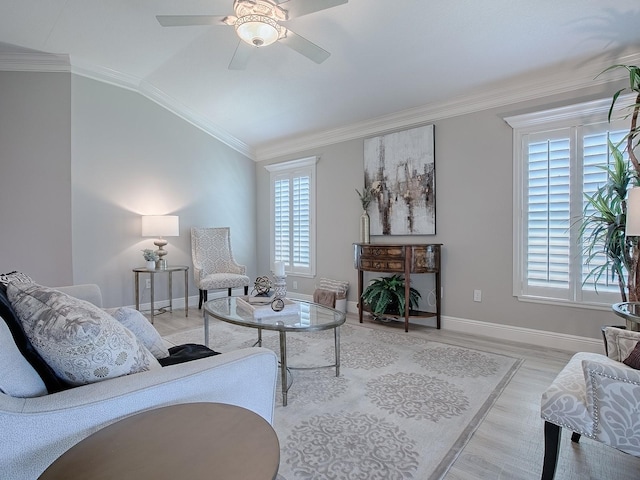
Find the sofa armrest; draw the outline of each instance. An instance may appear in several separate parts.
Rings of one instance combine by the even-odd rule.
[[[36,478],[58,457],[72,446],[95,431],[123,418],[142,411],[171,404],[195,402],[218,402],[240,406],[253,411],[272,423],[274,410],[277,373],[277,358],[272,351],[260,348],[247,348],[215,356],[96,383],[37,398],[15,398],[0,394],[0,464],[9,479]]]
[[[57,290],[79,299],[87,301],[99,307],[103,306],[101,291],[98,285],[94,284],[83,284],[79,285],[58,287],[53,287]]]
[[[606,361],[602,362],[590,360],[582,360],[582,366],[586,383],[586,404],[589,412],[594,421],[594,438],[606,444],[635,456],[640,456],[640,426],[638,422],[638,400],[640,396],[640,372],[622,363],[613,362],[605,357]]]

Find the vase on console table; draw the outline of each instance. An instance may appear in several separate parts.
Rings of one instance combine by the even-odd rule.
[[[364,210],[360,218],[360,243],[370,243],[370,218],[366,210]]]

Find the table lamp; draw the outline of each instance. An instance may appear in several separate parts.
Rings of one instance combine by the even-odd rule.
[[[158,248],[155,253],[160,257],[156,265],[160,269],[164,269],[168,266],[165,257],[168,253],[163,247],[167,245],[167,241],[162,237],[179,236],[179,217],[171,215],[149,215],[147,216],[142,216],[142,237],[157,237],[154,243]]]
[[[640,187],[636,187],[629,190],[627,198],[626,224],[625,231],[626,236],[640,236]]]

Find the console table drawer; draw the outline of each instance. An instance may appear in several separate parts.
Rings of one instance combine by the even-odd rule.
[[[372,259],[368,259],[360,258],[360,268],[370,271],[394,272],[404,272],[404,263],[402,260],[396,261],[392,261]]]
[[[396,258],[403,259],[405,255],[403,246],[387,246],[381,245],[377,246],[371,245],[369,246],[361,246],[361,257],[385,257],[385,259],[389,259]]]

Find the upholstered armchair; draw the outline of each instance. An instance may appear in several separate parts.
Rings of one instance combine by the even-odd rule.
[[[541,407],[541,416],[545,421],[545,450],[542,480],[554,479],[562,427],[572,431],[572,441],[577,443],[582,435],[635,456],[640,456],[640,371],[635,369],[640,367],[640,346],[636,347],[640,338],[640,333],[607,326],[605,333],[609,356],[583,352],[575,354],[542,396]]]
[[[208,228],[202,227],[191,227],[192,257],[194,268],[194,279],[199,292],[199,309],[202,308],[203,301],[207,302],[207,294],[209,290],[228,289],[228,295],[231,296],[233,288],[244,287],[244,295],[248,294],[249,278],[246,274],[246,266],[240,265],[233,258],[231,247],[229,227]]]

